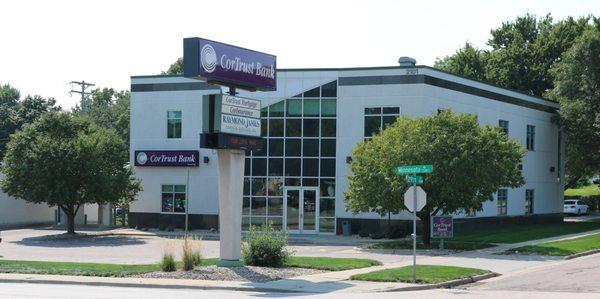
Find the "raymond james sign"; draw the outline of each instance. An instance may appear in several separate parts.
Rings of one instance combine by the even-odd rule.
[[[261,123],[260,116],[261,102],[257,100],[233,96],[225,94],[207,95],[203,97],[203,133],[225,133],[244,136],[261,137]]]
[[[195,38],[184,38],[184,77],[198,78],[222,85],[238,87],[251,90],[271,91],[276,89],[276,56],[214,41],[195,37]]]
[[[134,166],[143,166],[166,167],[195,167],[199,166],[199,151],[135,151],[134,162]]]
[[[432,216],[431,235],[432,238],[453,238],[453,216]]]

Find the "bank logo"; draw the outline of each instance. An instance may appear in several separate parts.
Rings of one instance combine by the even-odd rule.
[[[138,164],[143,165],[147,162],[148,158],[145,152],[139,152],[136,157],[136,162],[137,160]]]
[[[214,49],[210,44],[207,44],[202,47],[201,52],[201,63],[203,68],[206,72],[211,73],[215,70],[217,62],[217,57],[216,53]]]

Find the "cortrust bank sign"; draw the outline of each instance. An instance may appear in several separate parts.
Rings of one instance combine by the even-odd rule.
[[[233,86],[251,90],[271,91],[276,89],[276,56],[235,46],[200,38],[184,38],[184,77],[197,78],[219,84]]]

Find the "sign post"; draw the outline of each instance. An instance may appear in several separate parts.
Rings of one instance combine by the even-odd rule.
[[[422,209],[426,204],[426,194],[423,189],[417,186],[419,179],[417,178],[421,178],[421,185],[423,181],[422,178],[417,176],[418,173],[431,173],[433,169],[432,165],[412,165],[410,166],[401,166],[396,169],[397,174],[410,174],[407,178],[408,182],[414,184],[404,193],[404,201],[405,205],[409,211],[413,212],[413,232],[412,236],[413,242],[413,283],[416,283],[416,225],[417,217],[416,213]],[[411,197],[411,192],[412,194],[412,200]]]
[[[212,94],[203,96],[202,121],[203,131],[200,137],[200,148],[217,149],[219,176],[219,219],[220,253],[218,266],[231,267],[244,266],[241,257],[241,236],[243,181],[245,163],[245,151],[262,151],[261,122],[260,116],[261,100],[237,97],[236,88],[252,91],[276,91],[276,56],[210,40],[195,37],[184,39],[184,77],[203,80],[208,83],[229,87],[228,94]]]

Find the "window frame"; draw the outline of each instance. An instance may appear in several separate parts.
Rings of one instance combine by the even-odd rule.
[[[509,135],[510,127],[510,122],[507,120],[499,119],[498,124],[499,128],[507,135]],[[505,127],[501,124],[505,123],[506,125],[506,127]]]
[[[537,126],[528,124],[527,126],[526,133],[526,149],[529,151],[535,151],[535,129],[536,127]]]
[[[506,216],[508,211],[508,190],[506,189],[499,189],[497,192],[497,216]],[[501,195],[502,192],[502,197]]]
[[[384,130],[386,125],[384,121],[384,118],[392,116],[396,119],[401,116],[401,111],[400,106],[364,106],[362,112],[363,110],[363,132],[362,134],[365,141],[372,139],[375,135],[379,134]],[[371,136],[367,136],[366,128],[367,118],[376,118],[379,117],[379,128],[377,132],[373,132]],[[385,108],[397,109],[399,111],[396,113],[384,113]],[[377,112],[367,114],[367,109]]]
[[[528,215],[533,215],[534,213],[535,203],[534,205],[535,195],[535,190],[533,189],[526,189],[525,192],[525,214]]]
[[[160,195],[161,213],[159,214],[168,214],[181,215],[186,213],[187,203],[188,198],[187,194],[188,192],[187,185],[183,184],[173,183],[169,183],[165,184],[161,184],[160,191]],[[176,212],[175,209],[175,194],[184,194],[184,202],[185,200],[184,207],[184,211],[182,212]],[[173,202],[173,211],[164,211],[163,208],[163,194],[169,194],[171,195],[171,199]],[[163,189],[164,186],[171,186],[174,190],[170,192],[164,192]],[[185,190],[184,192],[176,192],[175,186],[183,186]]]
[[[171,110],[167,110],[167,118],[166,125],[167,123],[166,132],[166,138],[167,140],[178,139],[182,139],[183,137],[183,113],[182,109],[169,109]],[[169,137],[170,129],[170,120],[179,120],[180,130],[180,136],[178,137]],[[177,118],[170,118],[169,115],[170,112],[179,112],[181,117]]]

